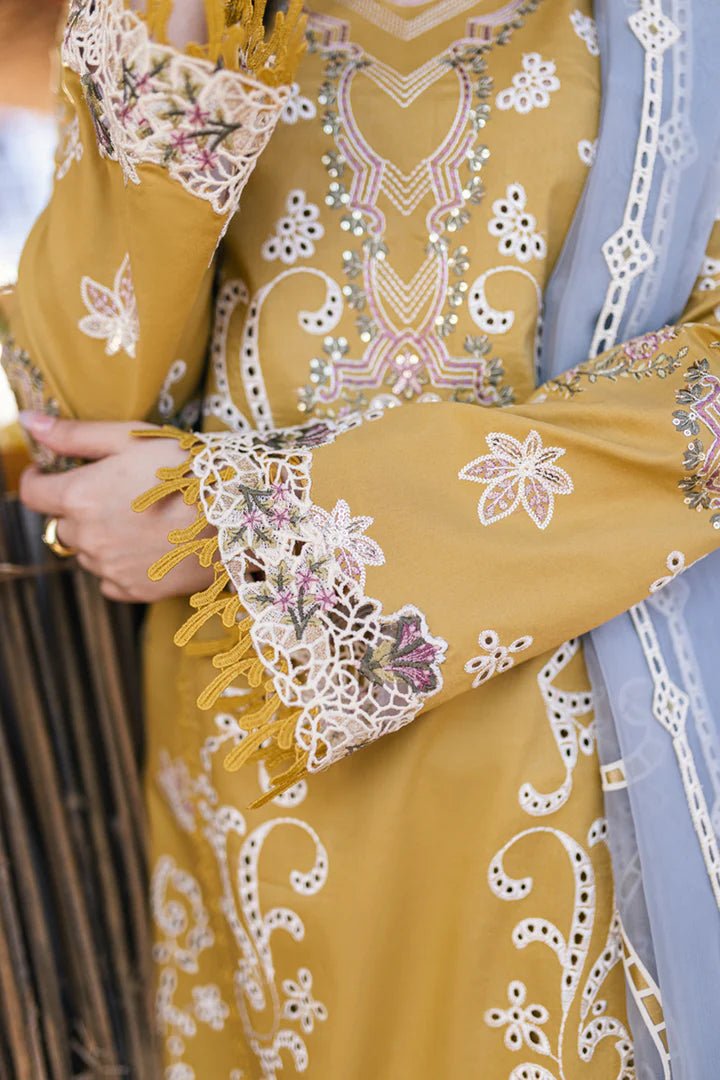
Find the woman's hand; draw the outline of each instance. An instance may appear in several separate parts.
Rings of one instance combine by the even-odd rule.
[[[186,505],[178,494],[164,499],[140,515],[131,509],[131,500],[155,484],[157,468],[180,464],[186,456],[173,439],[134,439],[130,432],[149,425],[143,424],[58,420],[39,413],[21,414],[22,423],[34,439],[60,455],[85,459],[91,462],[61,474],[44,474],[32,466],[21,477],[20,498],[29,509],[59,519],[57,536],[61,543],[77,551],[78,563],[100,579],[102,593],[109,599],[136,602],[153,602],[169,596],[188,595],[209,585],[213,578],[212,570],[200,567],[195,558],[185,559],[158,583],[147,579],[147,568],[169,549],[168,532],[189,525],[195,518],[195,508]]]

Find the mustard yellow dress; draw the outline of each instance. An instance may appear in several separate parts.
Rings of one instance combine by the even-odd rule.
[[[177,53],[162,38],[167,4],[151,2],[145,20],[115,0],[73,0],[62,49],[64,116],[54,195],[26,245],[3,360],[23,404],[87,418],[149,419],[187,429],[188,460],[137,505],[179,490],[199,507],[198,527],[176,537],[156,576],[188,553],[216,564],[216,584],[202,596],[159,603],[148,615],[145,646],[156,1002],[165,1080],[244,1080],[305,1074],[315,1080],[631,1080],[635,1074],[625,998],[662,1043],[662,1005],[615,912],[601,789],[623,783],[622,761],[600,770],[580,635],[622,611],[718,545],[702,489],[707,470],[698,416],[720,387],[713,252],[680,324],[628,343],[536,389],[544,290],[591,168],[599,111],[599,51],[590,0],[401,0],[316,0],[300,24],[293,8],[267,41],[257,7],[208,1],[208,45]],[[198,533],[208,520],[218,527],[217,541]]]

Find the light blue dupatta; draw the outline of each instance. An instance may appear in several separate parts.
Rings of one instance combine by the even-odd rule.
[[[587,657],[597,697],[598,738],[629,992],[628,1005],[635,1043],[637,1079],[714,1080],[720,1077],[720,556],[718,552],[690,569],[650,599],[587,636]],[[541,379],[549,378],[617,342],[678,320],[698,273],[720,199],[720,0],[595,0],[604,87],[597,155],[572,227],[547,291]],[[665,1021],[658,1024],[653,999],[661,997]],[[678,447],[679,477],[683,447]]]

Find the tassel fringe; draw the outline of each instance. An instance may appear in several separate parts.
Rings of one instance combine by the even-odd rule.
[[[292,82],[305,49],[305,18],[302,12],[302,0],[290,0],[287,11],[278,11],[273,18],[271,27],[267,30],[264,22],[267,0],[204,0],[207,29],[207,44],[192,44],[187,47],[187,53],[233,70],[246,71],[266,84],[275,87]],[[148,0],[147,9],[143,17],[154,40],[167,44],[167,29],[175,0]]]
[[[213,656],[212,663],[219,673],[198,696],[197,705],[202,710],[210,710],[230,686],[243,681],[251,693],[238,699],[227,697],[222,706],[235,715],[239,725],[247,734],[224,758],[224,767],[232,773],[248,762],[264,762],[272,778],[271,789],[251,804],[253,808],[262,806],[306,776],[308,756],[296,743],[295,732],[302,711],[284,706],[267,675],[262,656],[256,652],[251,636],[252,619],[244,614],[239,597],[230,588],[230,577],[219,556],[217,535],[209,538],[200,536],[208,525],[199,503],[200,485],[192,470],[193,459],[204,445],[194,434],[165,426],[160,429],[143,429],[132,433],[137,437],[172,438],[188,453],[187,459],[178,467],[158,469],[159,483],[133,501],[133,511],[143,512],[167,496],[180,494],[186,504],[197,506],[197,515],[191,526],[170,532],[168,540],[174,546],[148,569],[148,578],[158,582],[187,557],[196,556],[202,566],[214,568],[214,580],[210,586],[192,596],[189,602],[194,611],[175,634],[174,643],[185,648],[210,619],[219,618],[224,628],[231,631],[231,645]],[[222,478],[231,479],[232,469]]]

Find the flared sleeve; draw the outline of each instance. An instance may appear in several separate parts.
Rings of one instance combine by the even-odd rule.
[[[619,346],[540,387],[528,403],[496,409],[435,401],[366,414],[334,425],[323,420],[262,435],[166,435],[182,439],[189,453],[186,465],[162,475],[158,486],[137,501],[139,510],[174,490],[199,507],[196,526],[171,537],[175,545],[150,573],[157,578],[188,554],[216,567],[215,584],[191,600],[194,612],[176,639],[183,645],[208,618],[218,615],[234,633],[233,646],[213,660],[219,673],[198,702],[207,709],[234,683],[252,687],[254,694],[227,698],[222,708],[240,701],[239,725],[247,734],[228,755],[227,768],[262,757],[276,778],[273,793],[413,721],[415,716],[613,618],[720,544],[720,343],[715,313],[720,287],[706,281],[692,295],[687,311],[700,321],[669,326]],[[217,540],[201,538],[207,521],[217,527]]]
[[[263,25],[264,0],[206,1],[207,41],[181,52],[167,44],[166,31],[173,0],[152,0],[143,17],[120,0],[71,0],[62,40],[60,103],[62,119],[53,192],[25,247],[14,292],[2,303],[10,328],[3,347],[3,362],[22,407],[88,419],[168,418],[185,407],[201,379],[209,332],[210,299],[217,248],[249,176],[272,133],[287,98],[287,86],[304,47],[299,0],[278,15],[269,34]]]

